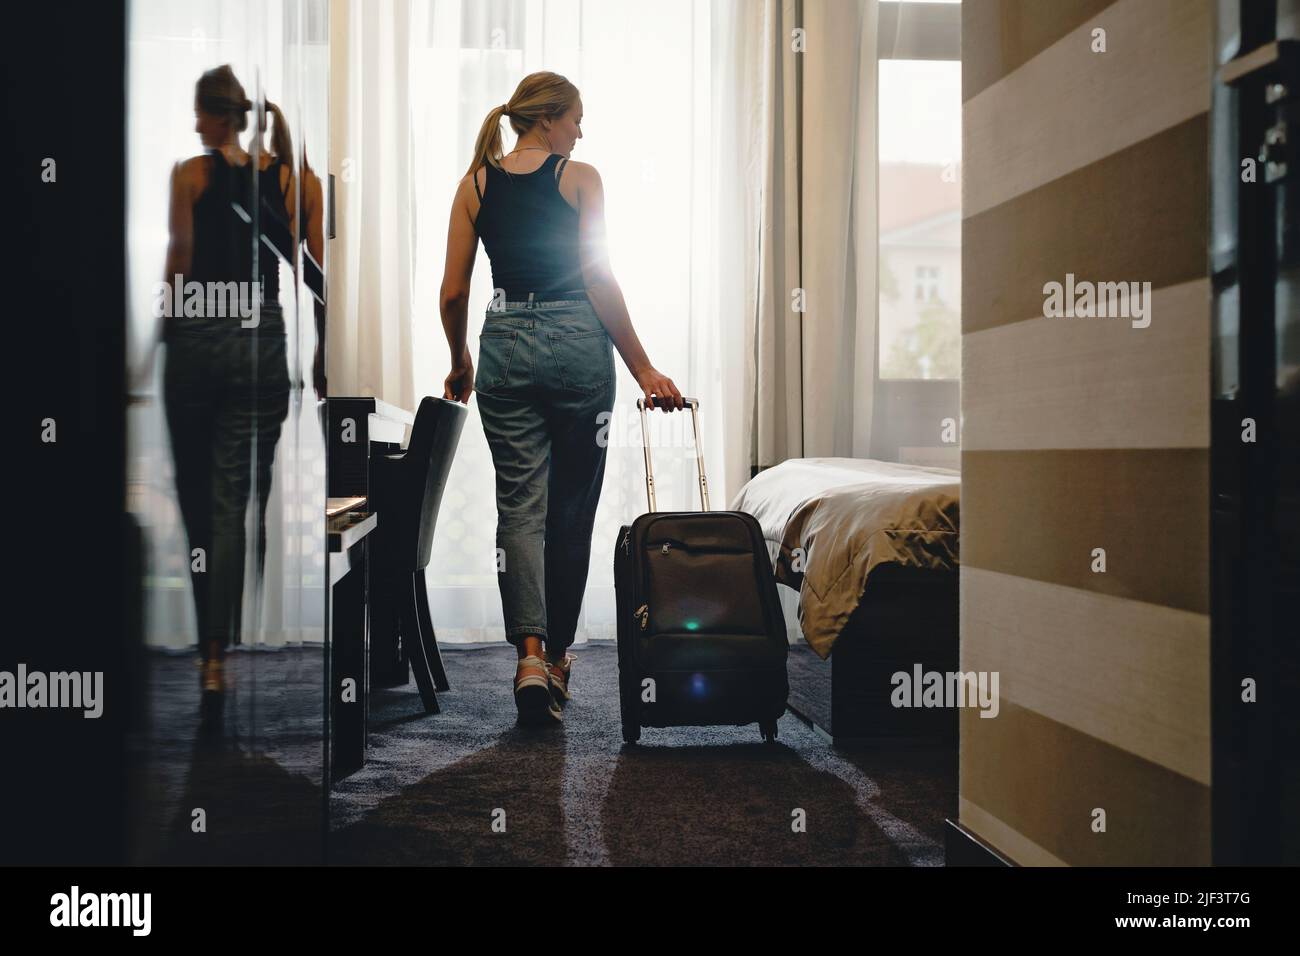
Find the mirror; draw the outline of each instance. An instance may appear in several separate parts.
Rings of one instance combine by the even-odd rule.
[[[144,533],[144,695],[132,744],[132,863],[315,863],[323,860],[323,709],[325,617],[325,464],[322,435],[324,293],[323,191],[311,157],[325,158],[328,84],[328,0],[170,4],[164,0],[138,0],[131,6],[128,99],[128,237],[130,316],[129,505]]]

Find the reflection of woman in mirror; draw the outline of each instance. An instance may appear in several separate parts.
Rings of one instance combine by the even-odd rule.
[[[272,221],[272,228],[262,230],[295,270],[299,265],[293,249],[298,241],[304,243],[311,261],[303,277],[313,294],[316,340],[312,370],[312,382],[318,398],[323,399],[326,394],[325,361],[324,248],[324,202],[322,181],[311,166],[304,147],[298,158],[300,171],[301,191],[291,187],[285,196],[284,213],[287,218],[280,220],[277,209],[269,209],[263,203],[263,210]],[[259,123],[257,137],[263,153],[289,168],[291,141],[281,109],[267,100],[265,106],[275,118],[275,131],[268,151],[263,140],[267,127],[265,111]],[[295,202],[300,198],[301,207],[295,223],[293,215]]]
[[[299,233],[307,247],[307,251],[319,271],[324,269],[324,234],[323,225],[324,203],[322,181],[310,166],[305,149],[301,156],[302,208],[298,223]],[[313,360],[312,373],[313,386],[318,398],[323,400],[327,393],[325,354],[326,335],[323,272],[318,272],[316,278],[320,281],[314,282],[309,274],[308,282],[315,294],[313,301],[316,333],[316,343]]]
[[[239,641],[246,550],[245,515],[256,482],[256,566],[259,581],[265,553],[264,523],[275,449],[288,406],[285,324],[279,303],[278,260],[253,233],[254,225],[270,239],[294,221],[290,139],[279,110],[268,104],[276,119],[271,152],[258,151],[257,161],[239,145],[252,104],[228,65],[204,72],[196,84],[195,127],[206,152],[176,165],[171,179],[170,228],[165,284],[183,283],[184,296],[173,296],[176,307],[166,312],[163,339],[166,344],[163,396],[174,461],[179,505],[188,540],[202,667],[201,681],[205,717],[219,713],[225,689],[224,659],[228,646]]]
[[[323,271],[324,261],[324,234],[323,225],[324,203],[322,182],[310,164],[304,148],[299,157],[301,190],[290,187],[284,198],[284,210],[263,205],[263,212],[271,222],[263,225],[263,232],[289,264],[297,271],[298,261],[294,253],[295,243],[302,241],[315,268],[308,266],[304,278],[313,293],[316,337],[312,371],[312,383],[319,399],[326,395],[325,364],[325,317]],[[267,161],[283,162],[285,171],[289,170],[291,140],[281,109],[267,100],[265,106],[275,118],[275,129],[269,151],[265,144],[266,112],[262,113],[258,127],[257,140]],[[293,214],[295,203],[300,198],[302,204],[295,223]]]

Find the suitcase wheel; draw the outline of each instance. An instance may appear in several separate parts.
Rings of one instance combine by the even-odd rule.
[[[624,743],[630,745],[634,745],[638,742],[641,732],[639,726],[629,726],[626,722],[623,726],[622,736]]]
[[[770,744],[774,743],[778,733],[776,720],[764,721],[760,722],[760,731],[765,743]]]

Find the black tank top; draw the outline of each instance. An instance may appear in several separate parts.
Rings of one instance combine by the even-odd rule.
[[[193,246],[191,270],[186,279],[204,283],[213,282],[248,281],[252,274],[253,243],[251,213],[255,196],[252,186],[253,161],[241,166],[231,165],[219,150],[210,151],[208,184],[193,209]],[[292,238],[288,226],[287,206],[280,184],[280,162],[275,162],[259,172],[256,196],[260,201],[259,227],[263,235],[287,255],[291,253]],[[264,243],[258,246],[258,274],[264,306],[279,306],[279,260]]]
[[[578,213],[560,194],[558,181],[567,159],[553,153],[535,170],[528,173],[510,173],[486,163],[486,189],[479,190],[477,174],[473,180],[481,203],[475,226],[490,259],[494,288],[505,290],[507,300],[516,300],[532,292],[543,298],[582,290],[584,286],[579,256]]]

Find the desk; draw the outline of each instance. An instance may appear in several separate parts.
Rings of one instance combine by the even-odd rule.
[[[372,397],[330,397],[326,400],[328,413],[328,435],[327,446],[329,457],[328,494],[332,498],[369,495],[369,462],[372,455],[400,451],[407,429],[414,424],[414,413]]]
[[[326,682],[327,691],[329,778],[331,784],[356,771],[365,763],[369,689],[369,536],[378,525],[378,515],[359,510],[365,502],[353,503],[350,511],[345,504],[332,499],[327,509],[328,569],[330,586],[328,675]]]
[[[400,451],[408,430],[414,423],[415,413],[372,397],[331,397],[327,399],[328,421],[328,495],[333,499],[370,496],[371,462],[374,457]],[[399,642],[397,620],[393,618],[372,621],[369,648],[369,676],[375,687],[401,686],[410,678],[408,651]]]

